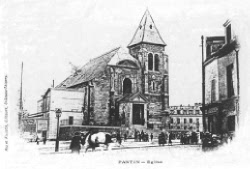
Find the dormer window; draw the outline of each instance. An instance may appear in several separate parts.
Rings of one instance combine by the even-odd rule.
[[[231,24],[229,24],[226,28],[226,36],[227,44],[229,44],[231,40]]]

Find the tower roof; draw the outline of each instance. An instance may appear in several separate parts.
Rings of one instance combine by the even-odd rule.
[[[108,64],[110,66],[116,66],[123,61],[130,61],[136,65],[138,66],[139,65],[138,60],[137,60],[128,53],[127,49],[120,47],[120,48],[112,58]]]
[[[166,46],[166,45],[159,32],[154,22],[152,17],[147,9],[144,14],[136,31],[131,41],[128,46],[129,47],[130,47],[137,44],[142,43],[147,43],[161,45]]]

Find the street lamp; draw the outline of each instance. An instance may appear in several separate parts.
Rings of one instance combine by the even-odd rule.
[[[59,146],[59,119],[62,113],[61,109],[60,108],[56,108],[55,111],[57,119],[57,130],[56,141],[55,148],[55,152],[58,152]]]
[[[204,54],[203,49],[204,51],[203,47],[204,37],[202,34],[201,38],[202,56],[202,109],[201,107],[202,113],[203,129],[204,132],[208,131],[207,130],[206,118],[205,115],[206,115],[205,112],[205,71],[204,58]]]

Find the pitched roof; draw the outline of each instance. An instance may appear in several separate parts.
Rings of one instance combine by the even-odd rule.
[[[131,41],[128,46],[129,47],[143,42],[153,44],[163,45],[166,46],[166,44],[162,38],[151,16],[148,10],[146,10],[135,33]]]
[[[134,63],[138,68],[139,66],[138,60],[137,60],[128,53],[127,48],[126,50],[123,48],[121,48],[118,50],[117,51],[108,64],[109,65],[111,66],[115,66],[119,65],[122,61],[130,61]]]
[[[148,100],[142,93],[138,92],[136,93],[130,93],[126,94],[121,98],[116,101],[120,102],[148,102]]]
[[[118,47],[98,57],[91,60],[81,68],[81,71],[77,73],[71,75],[67,78],[61,83],[57,86],[55,87],[58,88],[66,88],[74,86],[88,81],[93,79],[93,78],[101,76],[103,74],[106,67],[112,58],[120,48],[121,47]]]

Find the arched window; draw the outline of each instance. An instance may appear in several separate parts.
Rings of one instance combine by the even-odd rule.
[[[148,55],[148,68],[149,70],[153,70],[153,55],[154,54],[150,53]]]
[[[129,78],[125,78],[123,82],[123,94],[130,93],[132,92],[132,83],[130,79]]]
[[[154,57],[155,61],[155,71],[159,71],[159,58],[158,54],[155,54],[155,59]]]

